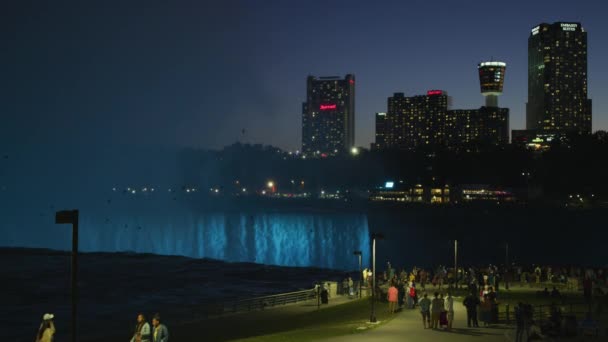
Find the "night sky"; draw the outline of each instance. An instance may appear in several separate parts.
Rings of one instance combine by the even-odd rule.
[[[444,89],[453,97],[453,108],[478,108],[482,103],[476,69],[477,63],[493,58],[507,63],[505,89],[499,105],[511,108],[511,129],[524,129],[527,89],[527,40],[531,28],[541,22],[568,21],[581,22],[588,32],[590,96],[593,100],[593,130],[608,129],[608,75],[605,62],[608,58],[608,21],[604,20],[608,9],[607,1],[377,1],[166,1],[38,1],[10,0],[0,4],[0,80],[2,84],[0,138],[1,145],[40,147],[76,143],[85,149],[114,146],[219,148],[236,141],[269,144],[292,150],[300,148],[301,104],[305,97],[306,75],[356,75],[356,144],[367,147],[373,141],[375,112],[386,111],[386,98],[397,91],[416,96],[430,89]]]

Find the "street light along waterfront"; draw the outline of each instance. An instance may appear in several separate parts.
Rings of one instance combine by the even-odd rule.
[[[375,309],[375,303],[376,297],[375,299],[376,286],[375,261],[376,253],[375,255],[376,247],[376,239],[384,239],[383,233],[374,233],[371,235],[372,239],[372,300],[370,320],[371,324],[376,322]]]
[[[359,298],[363,297],[362,296],[361,291],[363,279],[362,270],[362,252],[359,250],[353,252],[353,255],[357,255],[358,256],[359,268],[359,289],[358,294],[359,292]]]

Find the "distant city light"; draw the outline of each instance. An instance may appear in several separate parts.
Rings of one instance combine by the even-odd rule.
[[[266,195],[266,191],[264,190],[262,190],[262,195]]]
[[[131,192],[132,194],[136,194],[136,190],[132,190]]]
[[[112,191],[116,191],[117,190],[114,186],[112,189]]]
[[[357,147],[353,147],[352,149],[351,147],[351,154],[356,155],[360,154],[359,153],[359,149]]]
[[[392,189],[394,186],[394,182],[390,181],[387,181],[385,184],[385,188],[390,189]]]
[[[219,189],[216,188],[214,191],[215,193],[219,193]]]
[[[273,181],[269,181],[267,184],[268,187],[270,188],[274,187],[274,182]]]
[[[246,188],[242,188],[242,192],[246,192],[247,191]]]

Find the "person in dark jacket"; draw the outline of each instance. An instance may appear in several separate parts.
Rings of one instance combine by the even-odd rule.
[[[152,341],[155,342],[168,342],[169,340],[169,333],[167,327],[163,324],[161,324],[160,314],[156,314],[153,318],[152,322],[154,327],[152,335]]]
[[[463,304],[466,308],[467,312],[467,321],[468,327],[471,327],[471,324],[473,324],[473,327],[478,327],[477,310],[477,306],[480,305],[480,301],[476,293],[471,293],[464,299]]]

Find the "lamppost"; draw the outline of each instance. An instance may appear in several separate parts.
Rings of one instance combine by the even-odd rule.
[[[457,240],[454,240],[454,267],[455,277],[457,280],[458,275],[457,260]]]
[[[359,284],[359,298],[361,298],[361,291],[363,279],[362,270],[362,252],[359,250],[353,252],[353,255],[357,255],[358,256],[359,268],[359,279],[360,277]]]
[[[376,259],[376,240],[384,238],[383,234],[379,233],[374,233],[371,235],[372,241],[372,301],[371,310],[370,323],[376,323],[375,309],[375,305],[376,279],[375,269]]]
[[[72,325],[71,329],[72,337],[72,342],[77,342],[76,334],[77,332],[76,326],[77,318],[77,306],[78,294],[77,281],[78,259],[78,224],[79,210],[71,210],[69,211],[60,211],[56,212],[56,217],[55,224],[72,224],[72,248],[71,281],[71,293],[72,315]]]
[[[505,280],[505,289],[508,290],[509,290],[509,285],[508,278],[509,276],[510,278],[510,273],[508,259],[508,251],[509,249],[508,242],[506,242],[505,247],[505,271],[503,276]],[[508,277],[507,275],[507,273],[509,273]]]

